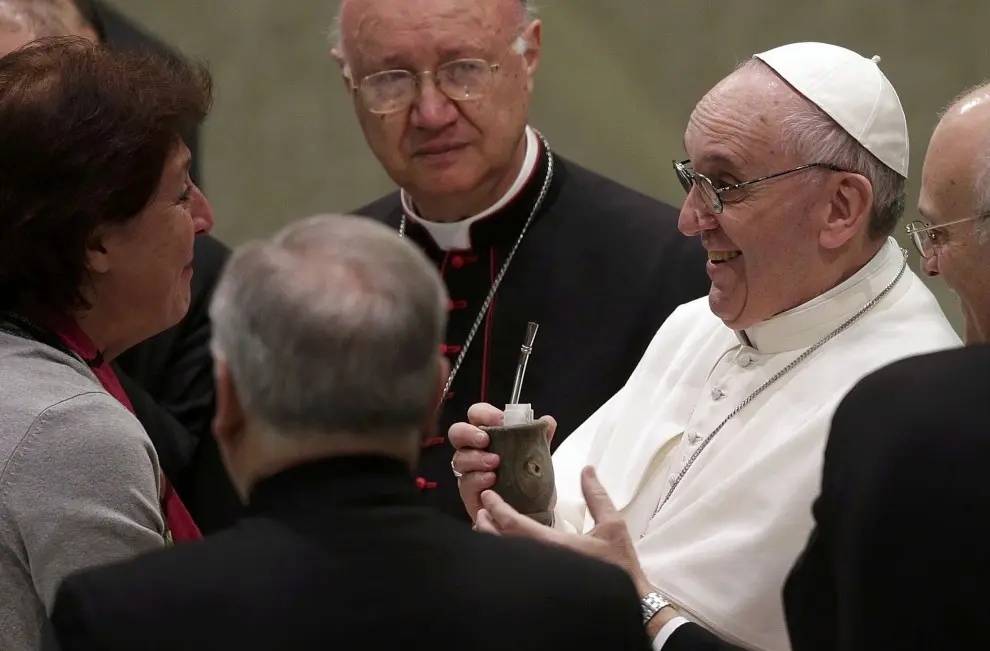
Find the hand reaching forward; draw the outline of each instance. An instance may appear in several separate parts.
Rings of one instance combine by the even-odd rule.
[[[496,477],[494,472],[499,463],[498,455],[485,451],[489,444],[489,436],[478,426],[498,426],[503,424],[504,415],[502,411],[487,403],[476,403],[469,408],[467,416],[469,422],[454,423],[448,430],[448,439],[456,450],[452,459],[451,466],[455,474],[459,473],[458,486],[462,500],[472,520],[476,522],[477,511],[482,508],[481,493],[494,485]],[[557,423],[552,417],[544,416],[540,419],[548,422],[546,433],[548,443],[552,439]],[[551,500],[550,509],[553,509],[556,499],[555,493]]]
[[[614,564],[624,569],[630,576],[642,595],[652,589],[642,570],[626,525],[596,475],[592,466],[583,468],[581,479],[583,493],[590,513],[596,526],[586,534],[569,533],[547,527],[519,513],[494,492],[486,489],[480,496],[484,507],[477,513],[476,526],[478,530],[499,535],[525,536],[545,543],[562,547]]]

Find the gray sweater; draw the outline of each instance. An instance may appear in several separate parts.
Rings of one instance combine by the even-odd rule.
[[[105,389],[84,362],[44,345],[0,332],[0,651],[33,651],[40,648],[41,619],[50,610],[59,581],[76,570],[131,557],[164,546],[164,526],[158,499],[160,467],[152,443],[137,419]]]

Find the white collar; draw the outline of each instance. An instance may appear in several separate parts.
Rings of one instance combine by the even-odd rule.
[[[495,213],[505,206],[520,193],[530,180],[537,164],[539,152],[539,146],[535,132],[527,125],[526,130],[526,153],[520,171],[511,187],[496,203],[482,212],[463,220],[450,223],[433,222],[420,217],[416,212],[411,198],[404,190],[400,191],[402,209],[408,218],[426,229],[438,246],[443,250],[465,250],[471,248],[470,229],[473,224]]]
[[[852,316],[879,294],[899,273],[904,261],[902,251],[895,239],[889,237],[882,248],[871,260],[852,276],[832,289],[799,306],[771,318],[736,334],[742,344],[751,346],[762,353],[772,354],[811,346]],[[898,283],[903,287],[907,287],[909,283]]]

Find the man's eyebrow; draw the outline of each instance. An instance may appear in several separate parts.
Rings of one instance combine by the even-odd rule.
[[[740,168],[740,164],[735,160],[726,155],[719,153],[711,153],[700,156],[698,159],[691,160],[694,167],[715,168],[725,172],[737,172]]]

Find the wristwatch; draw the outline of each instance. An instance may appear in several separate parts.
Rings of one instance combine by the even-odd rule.
[[[640,599],[643,621],[645,626],[658,612],[664,608],[673,605],[656,592],[650,592]]]

